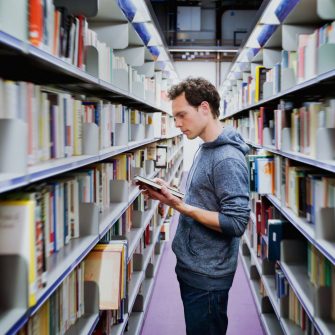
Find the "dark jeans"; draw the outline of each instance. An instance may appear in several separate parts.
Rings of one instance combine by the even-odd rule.
[[[217,291],[205,291],[200,289],[194,288],[179,280],[182,301],[183,301],[187,335],[225,335],[228,324],[227,309],[229,289]]]

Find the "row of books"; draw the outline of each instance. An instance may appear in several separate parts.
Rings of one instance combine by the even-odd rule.
[[[251,243],[250,247],[254,249],[257,247],[252,243],[258,243],[258,241],[262,241],[262,245],[258,245],[258,250],[260,251],[257,255],[261,262],[266,260],[268,271],[272,266],[273,268],[275,287],[275,295],[280,307],[279,313],[281,318],[291,321],[302,330],[306,334],[318,334],[313,323],[309,318],[304,308],[296,296],[283,272],[280,267],[280,243],[283,237],[282,233],[286,230],[282,227],[278,229],[281,225],[286,225],[285,220],[271,220],[271,218],[267,224],[269,231],[267,235],[257,234],[252,222],[249,222],[248,226],[247,234],[250,235],[256,234],[258,237],[257,241]],[[272,280],[270,275],[267,273],[263,279],[262,273],[260,273],[259,288],[261,296],[265,297],[271,292],[267,292],[262,280]],[[267,243],[269,254],[264,254],[264,245],[263,245],[265,238],[268,239]],[[271,257],[271,251],[276,250],[276,258]],[[274,221],[277,228],[273,230],[270,229]]]
[[[295,85],[296,84],[312,78],[323,71],[333,69],[335,64],[327,65],[329,69],[324,69],[322,64],[324,60],[320,55],[321,51],[325,53],[331,58],[333,50],[320,50],[325,46],[330,46],[334,44],[335,36],[334,32],[335,22],[330,22],[317,29],[305,26],[298,31],[292,33],[297,33],[297,44],[295,50],[272,51],[280,54],[281,61],[277,63],[271,68],[266,68],[262,65],[251,63],[251,72],[244,72],[241,79],[236,79],[236,85],[232,86],[232,94],[227,93],[226,100],[227,105],[223,115],[228,115],[233,112],[240,109],[276,94]],[[294,26],[288,26],[288,28],[294,29]]]
[[[303,334],[310,335],[317,335],[319,334],[314,325],[311,319],[309,319],[308,315],[290,285],[284,273],[281,269],[278,263],[271,263],[267,262],[267,266],[268,272],[271,265],[274,269],[274,275],[264,274],[260,273],[256,276],[254,275],[252,280],[257,282],[259,294],[262,298],[262,312],[266,315],[269,313],[273,313],[275,307],[268,302],[266,304],[264,300],[271,301],[268,296],[273,294],[267,291],[270,287],[265,285],[263,281],[274,281],[275,297],[279,304],[276,306],[280,306],[278,311],[279,315],[282,320],[281,323],[286,325],[286,331],[297,331],[297,330],[294,326],[298,327],[302,330]]]
[[[323,208],[335,208],[335,179],[333,175],[325,173],[311,166],[304,166],[299,163],[284,157],[277,155],[271,155],[264,153],[253,155],[249,155],[248,159],[249,163],[250,179],[250,190],[262,194],[274,194],[281,202],[285,206],[291,209],[296,216],[306,218],[306,221],[315,224],[321,224],[321,222],[316,223],[318,212]]]
[[[93,282],[98,289],[99,303],[97,307],[100,311],[107,311],[100,315],[99,328],[102,323],[112,329],[113,325],[123,322],[127,300],[129,295],[128,289],[134,271],[144,271],[140,269],[141,263],[137,257],[142,254],[149,246],[156,242],[153,239],[161,217],[162,209],[157,209],[144,230],[131,259],[127,259],[128,251],[127,232],[133,229],[131,222],[132,218],[131,213],[133,209],[130,206],[119,220],[106,234],[74,271],[69,275],[55,292],[29,320],[26,326],[20,330],[20,334],[51,334],[58,333],[63,334],[85,314],[84,295],[84,287],[87,282]],[[114,226],[119,224],[124,227],[122,221],[126,222],[126,231],[120,231],[115,235]],[[153,263],[155,259],[155,250],[153,249],[149,262]],[[137,202],[144,202],[144,196],[140,195],[141,200]]]
[[[288,307],[288,314],[289,320],[290,320],[304,331],[305,334],[310,335],[318,334],[312,322],[309,318],[304,308],[295,294],[292,288],[289,285],[288,292],[288,300],[289,298]]]
[[[1,198],[0,207],[1,220],[3,229],[1,235],[0,254],[19,254],[26,260],[29,267],[31,306],[35,303],[38,292],[46,285],[47,264],[49,256],[58,251],[66,245],[73,239],[79,237],[80,225],[79,219],[80,207],[82,203],[95,203],[100,212],[107,210],[110,206],[113,189],[112,180],[122,180],[132,182],[132,168],[141,168],[147,160],[147,149],[143,149],[130,153],[120,155],[105,163],[94,164],[83,169],[68,173],[63,176],[41,183],[32,185],[24,189],[3,194]],[[18,244],[22,247],[17,251],[16,245],[18,231],[23,240]],[[7,222],[11,229],[5,228]]]
[[[297,68],[296,75],[298,83],[304,81],[313,77],[317,75],[319,71],[319,67],[318,50],[323,46],[329,44],[334,44],[335,40],[335,35],[334,31],[335,25],[334,21],[331,23],[327,23],[320,28],[316,29],[310,33],[308,28],[305,33],[298,35],[297,63]]]
[[[51,250],[51,240],[50,223],[46,222],[53,216],[47,213],[47,200],[43,205],[36,201],[41,196],[37,192],[47,186],[46,182],[40,185],[32,185],[27,191],[27,197],[32,199],[23,201],[16,200],[11,204],[17,208],[5,209],[11,198],[24,197],[24,191],[19,193],[15,192],[4,194],[4,199],[0,205],[2,226],[8,227],[5,222],[9,222],[13,227],[15,242],[3,231],[1,235],[1,258],[7,254],[21,254],[28,257],[27,261],[29,273],[29,283],[28,287],[29,295],[29,306],[33,306],[36,302],[43,287],[47,284],[48,265],[46,251],[49,243],[49,256],[58,250]],[[110,243],[117,243],[116,239],[128,239],[128,234],[132,229],[142,227],[134,223],[134,212],[140,212],[144,214],[150,210],[152,204],[146,200],[141,193],[133,203],[101,240],[99,245],[93,250],[96,254],[88,256],[92,258],[92,268],[89,262],[85,260],[85,280],[98,282],[101,310],[105,306],[109,311],[104,314],[111,324],[122,322],[125,310],[126,285],[122,279],[117,286],[121,293],[115,293],[116,286],[113,286],[113,293],[111,293],[111,268],[116,272],[115,267],[107,266],[108,270],[98,272],[97,267],[115,260],[114,256],[106,257],[100,252],[107,252]],[[117,176],[116,170],[112,168],[113,163],[117,166],[115,161],[107,163],[93,165],[90,171],[88,168],[74,172],[71,176],[69,174],[60,181],[66,190],[66,183],[75,183],[77,178],[81,178],[84,174],[84,183],[91,191],[75,192],[63,192],[74,201],[73,196],[75,196],[77,204],[81,201],[94,202],[101,196],[103,187],[99,186],[102,178],[96,176],[100,171],[100,167],[106,168],[105,173],[121,179],[129,180],[130,176],[126,173]],[[37,334],[44,334],[44,330],[48,328],[51,335],[56,327],[53,323],[59,320],[52,317],[51,307],[54,302],[51,297],[39,310],[34,319],[30,319],[27,326],[22,329],[22,334],[30,334],[31,329],[37,328]],[[144,229],[143,235],[137,246],[134,255],[141,255],[147,247],[154,242],[153,238],[156,234],[160,216],[165,215],[164,208],[160,205]],[[126,263],[124,276],[129,282],[134,268],[134,256]],[[57,210],[63,206],[68,213],[64,218],[71,217],[70,212],[77,206],[71,203],[66,209],[66,202],[63,198],[63,204],[58,206]],[[119,158],[127,165],[133,153],[128,153]],[[71,315],[70,321],[66,321],[66,330],[83,314],[79,314],[75,321]],[[65,237],[65,231],[69,232],[70,228],[65,226],[62,228],[64,232],[64,244],[69,242],[69,236]],[[70,288],[65,292],[71,297],[77,297]],[[143,162],[143,150],[139,150],[139,163]],[[127,259],[127,252],[122,250],[122,259]],[[54,240],[60,235],[58,231],[53,231]],[[18,206],[24,207],[22,213],[18,213]],[[23,242],[17,241],[17,236],[23,236]],[[69,309],[73,312],[73,301],[71,300]],[[59,220],[52,220],[56,225],[58,230]],[[109,304],[113,304],[113,312],[111,312]],[[37,193],[28,193],[35,189]],[[63,302],[56,302],[63,307]],[[30,224],[25,223],[30,218]],[[71,275],[77,277],[74,271]],[[53,295],[58,297],[58,291]],[[18,251],[17,245],[22,246]],[[154,253],[150,259],[154,260]],[[107,292],[105,287],[109,283]],[[60,316],[61,320],[66,317]],[[76,181],[80,186],[80,181]],[[59,219],[63,218],[61,214]],[[74,238],[79,236],[70,236]]]
[[[127,267],[127,242],[123,240],[115,240],[108,243],[104,243],[97,244],[84,260],[77,267],[64,281],[60,286],[42,306],[28,321],[27,325],[19,331],[19,335],[28,335],[35,334],[39,335],[64,334],[84,315],[89,316],[86,310],[95,310],[108,311],[113,319],[113,324],[122,323],[125,312],[125,303],[127,291],[126,271]],[[92,283],[89,287],[93,296],[97,293],[97,300],[84,301],[84,286]],[[87,305],[96,303],[98,300],[98,306]]]
[[[80,68],[84,69],[84,43],[86,32],[88,28],[87,22],[85,17],[81,15],[75,16],[70,14],[66,7],[55,7],[52,0],[46,0],[42,1],[36,0],[27,0],[27,5],[29,13],[28,31],[27,38],[31,44],[44,50]]]
[[[77,266],[50,297],[41,307],[29,320],[27,324],[17,333],[20,335],[30,335],[34,334],[39,335],[65,334],[67,330],[81,318],[85,313],[84,287],[88,269],[84,260]]]
[[[310,280],[315,287],[332,287],[332,304],[335,305],[335,268],[327,258],[317,249],[312,244],[308,243],[307,252],[307,263],[308,275]],[[335,321],[335,308],[331,308],[332,312],[331,318]]]
[[[52,0],[25,0],[26,4],[20,4],[22,10],[28,10],[27,16],[28,20],[20,24],[18,29],[22,30],[22,26],[27,25],[19,35],[23,39],[28,41],[35,46],[77,67],[92,74],[96,75],[101,79],[126,89],[128,92],[133,93],[132,87],[133,79],[142,85],[147,97],[156,96],[151,102],[160,107],[162,90],[164,87],[163,82],[170,82],[170,80],[154,75],[154,79],[138,73],[136,69],[128,65],[124,57],[115,55],[114,50],[105,43],[98,40],[97,34],[94,30],[90,29],[86,17],[82,15],[72,15],[66,6],[55,6]],[[127,78],[127,88],[120,84],[116,72],[121,70]],[[97,54],[89,52],[88,47],[93,47],[97,49]],[[13,26],[7,28],[5,24],[4,30],[12,33]],[[3,9],[5,13],[12,12],[6,8],[7,4]],[[97,66],[97,70],[91,67],[95,62]],[[139,98],[146,99],[145,94]]]
[[[317,148],[320,141],[320,134],[335,128],[335,104],[334,99],[325,99],[327,100],[312,102],[306,102],[301,106],[295,107],[292,102],[282,100],[274,110],[269,108],[261,107],[258,110],[249,110],[249,116],[236,119],[230,122],[250,141],[255,144],[261,145],[274,146],[277,150],[291,151],[304,154],[315,158],[317,155]],[[329,152],[329,160],[334,159],[334,152]]]
[[[61,92],[56,92],[40,86],[25,82],[14,82],[0,79],[0,123],[2,119],[21,120],[27,124],[27,138],[21,138],[27,143],[28,159],[29,166],[47,160],[83,154],[83,144],[85,140],[83,130],[84,124],[95,124],[99,130],[98,146],[100,150],[108,148],[118,144],[118,139],[115,138],[115,129],[120,124],[125,124],[128,133],[126,137],[130,142],[136,134],[132,134],[132,125],[141,125],[143,129],[142,135],[144,141],[145,131],[149,127],[153,127],[153,114],[147,113],[118,104],[96,99],[78,99],[70,94]]]
[[[254,195],[252,205],[255,211],[255,222],[249,221],[248,228],[246,233],[250,242],[250,247],[254,249],[256,254],[261,259],[280,264],[282,243],[284,239],[301,239],[300,233],[282,217],[281,213],[265,198]],[[306,248],[306,256],[303,263],[305,267],[310,281],[315,288],[324,287],[329,287],[331,296],[330,302],[331,316],[332,320],[335,321],[335,266],[314,246],[309,242],[302,244],[302,248]],[[288,284],[286,278],[281,270],[276,270],[276,278],[277,282],[276,289],[278,298],[288,295]]]
[[[286,301],[283,303],[287,304],[287,309],[284,315],[302,330],[306,334],[318,334],[312,322],[309,318],[305,310],[300,302],[298,298],[289,284],[283,272],[280,267],[277,267],[275,273],[275,280],[276,296],[278,301]]]

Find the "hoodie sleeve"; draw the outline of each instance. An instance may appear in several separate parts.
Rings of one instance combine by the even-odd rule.
[[[214,169],[214,178],[215,192],[220,204],[219,215],[219,223],[223,234],[234,237],[234,236],[239,237],[243,234],[247,225],[250,213],[249,202],[249,174],[245,163],[238,159],[232,158],[228,158],[217,164]]]

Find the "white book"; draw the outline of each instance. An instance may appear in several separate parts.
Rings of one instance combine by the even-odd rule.
[[[273,190],[273,159],[271,158],[258,158],[256,159],[257,181],[257,192],[260,194],[272,194]]]
[[[58,206],[57,210],[58,218],[57,226],[59,234],[59,249],[63,248],[65,243],[65,236],[64,232],[65,226],[64,214],[65,210],[64,201],[64,183],[60,181],[59,186],[60,184],[59,190],[58,197],[59,195],[58,202]]]
[[[72,237],[74,238],[78,238],[79,236],[79,184],[77,179],[75,177],[74,180],[72,182],[72,196],[71,198],[73,210],[73,226],[72,230],[73,232]]]
[[[42,160],[49,160],[50,158],[50,102],[47,97],[47,93],[42,93],[42,102],[41,106],[42,110],[41,114],[42,118],[41,123],[42,123],[40,128],[42,132],[41,137]]]
[[[65,140],[64,142],[65,136],[65,118],[64,97],[64,93],[63,95],[62,93],[58,95],[58,105],[59,109],[58,116],[58,130],[57,134],[58,146],[58,154],[59,152],[58,158],[64,158],[65,156]]]
[[[70,30],[69,53],[68,62],[72,64],[74,64],[74,58],[75,40],[76,30],[76,26],[75,22],[72,22]]]
[[[35,86],[32,101],[32,128],[31,126],[32,132],[32,162],[35,163],[39,161],[38,158],[38,125],[39,113],[40,103],[39,98],[40,92],[40,88],[39,86]]]
[[[318,49],[317,44],[318,35],[317,31],[314,31],[314,33],[310,34],[308,38],[307,44],[305,48],[304,67],[304,80],[307,80],[312,78],[316,76],[317,72],[317,53]]]
[[[27,114],[28,94],[28,83],[26,82],[22,82],[22,81],[18,83],[18,91],[19,89],[18,98],[18,103],[17,118],[22,120],[25,122],[27,122]],[[1,102],[1,98],[0,96],[0,100]]]
[[[52,219],[53,223],[54,241],[54,252],[58,252],[60,248],[59,243],[60,243],[59,238],[60,240],[59,231],[59,226],[58,228],[60,218],[59,217],[59,209],[58,211],[59,206],[58,201],[59,203],[59,198],[60,186],[58,182],[55,182],[53,186],[53,202],[53,208]]]
[[[60,130],[59,131],[60,126],[59,121],[59,106],[57,105],[53,105],[51,108],[52,117],[53,123],[52,121],[53,131],[53,138],[54,154],[54,158],[60,158],[59,140],[59,136]]]
[[[45,19],[43,23],[44,25],[44,33],[43,31],[44,38],[44,42],[45,50],[50,53],[52,53],[54,32],[54,14],[55,8],[52,0],[44,0],[44,5],[43,12],[46,14]]]
[[[326,110],[326,124],[328,128],[335,128],[335,99],[330,99],[329,101],[328,99]]]
[[[18,86],[15,82],[7,80],[4,83],[3,105],[4,111],[3,109],[4,118],[11,119],[17,119],[18,117],[18,107],[19,107],[18,103],[19,93]]]
[[[162,189],[162,186],[153,180],[141,176],[137,176],[133,179],[139,184],[142,184],[151,187],[156,190],[159,191]],[[174,196],[175,196],[182,199],[184,196],[184,194],[178,190],[174,188],[171,187],[167,187],[169,192]]]

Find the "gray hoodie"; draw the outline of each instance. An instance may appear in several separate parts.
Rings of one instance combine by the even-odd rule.
[[[216,141],[203,143],[200,147],[189,173],[186,185],[185,203],[194,206],[219,213],[219,221],[222,232],[217,232],[204,226],[190,217],[180,215],[177,231],[172,246],[177,258],[176,272],[178,277],[191,286],[206,290],[218,290],[230,288],[236,270],[240,235],[244,233],[250,213],[249,204],[249,179],[245,156],[249,149],[237,131],[232,126],[226,126]]]

